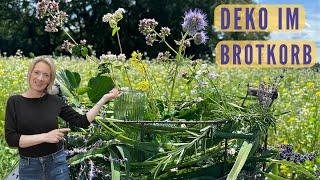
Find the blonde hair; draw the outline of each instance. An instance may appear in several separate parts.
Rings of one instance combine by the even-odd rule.
[[[53,60],[48,56],[39,56],[35,58],[34,59],[34,60],[30,63],[27,77],[28,83],[30,87],[30,79],[32,72],[34,69],[37,63],[42,62],[46,63],[50,68],[50,81],[48,85],[45,90],[46,93],[52,94],[53,87],[56,75],[56,69]]]

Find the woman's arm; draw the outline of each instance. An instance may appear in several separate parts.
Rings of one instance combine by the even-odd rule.
[[[113,89],[108,93],[103,96],[90,110],[86,113],[87,118],[90,123],[93,121],[98,114],[102,106],[107,102],[113,99],[114,99],[119,96],[119,92],[118,89],[115,88]]]
[[[21,135],[19,141],[19,147],[21,148],[25,148],[36,145],[44,143],[58,143],[63,137],[66,132],[70,131],[70,129],[68,128],[62,128],[60,129],[56,129],[51,131],[47,133],[38,134],[32,135]]]
[[[62,105],[61,110],[59,116],[66,121],[69,122],[70,125],[78,127],[87,128],[90,124],[95,118],[98,114],[101,108],[106,102],[111,100],[119,96],[119,92],[118,89],[115,88],[110,91],[110,92],[106,94],[85,114],[81,114],[74,110],[71,106],[64,102],[62,102]]]
[[[21,135],[19,141],[19,147],[21,148],[25,148],[36,145],[40,144],[45,142],[44,137],[44,132],[43,134],[27,135]]]

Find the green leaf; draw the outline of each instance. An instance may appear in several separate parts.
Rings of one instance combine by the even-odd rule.
[[[120,163],[119,163],[112,161],[111,162],[111,168],[112,180],[120,180],[121,176],[120,171]],[[110,157],[113,159],[119,159],[118,155],[114,152],[115,151],[110,150]]]
[[[98,69],[99,73],[98,71],[98,76],[105,74],[111,73],[110,72],[110,70],[108,66],[111,64],[109,62],[105,62],[100,64],[99,63]]]
[[[120,27],[116,27],[114,28],[113,28],[112,32],[112,36],[114,36],[120,29]]]
[[[86,152],[87,153],[82,153],[74,156],[68,160],[68,163],[72,166],[84,161],[86,159],[93,157],[99,157],[103,158],[106,150],[105,148],[100,148],[96,149],[92,149]]]
[[[266,171],[268,174],[269,172],[272,173],[274,175],[278,175],[279,173],[279,165],[274,163],[273,163],[271,164],[270,164]]]
[[[78,44],[79,45],[75,45],[72,49],[72,55],[77,57],[81,57],[83,55],[81,53],[82,45]]]
[[[284,178],[277,175],[275,175],[271,173],[266,173],[262,172],[264,175],[265,176],[271,179],[272,180],[288,180]]]
[[[130,163],[131,159],[131,158],[129,150],[123,145],[118,145],[116,146],[120,153],[123,159],[126,158],[127,158]]]
[[[68,70],[65,70],[65,73],[67,77],[72,89],[75,89],[79,87],[81,79],[80,74],[76,72],[72,72]]]
[[[250,152],[253,144],[246,141],[245,140],[241,147],[239,153],[233,166],[229,174],[228,175],[227,180],[236,180],[238,175],[240,172],[245,163]]]
[[[94,77],[90,79],[88,83],[88,87],[90,88],[87,92],[89,98],[91,102],[95,103],[99,101],[103,96],[104,95],[114,88],[114,84],[112,79],[108,76],[97,76],[99,77]]]
[[[122,66],[123,65],[113,65],[113,68],[119,70],[121,70]]]
[[[310,172],[301,165],[297,164],[296,163],[284,160],[277,160],[271,159],[272,164],[273,163],[285,165],[290,167],[303,174],[312,179],[317,179],[317,177]]]
[[[129,150],[124,146],[116,145],[118,146],[116,146],[122,157],[122,159],[126,158],[127,160],[127,162],[125,162],[125,166],[127,179],[129,179],[130,167],[131,158]]]
[[[69,92],[70,93],[73,95],[75,94],[73,94],[74,88],[72,86],[70,81],[66,73],[67,70],[62,70],[58,72],[57,75],[57,80],[60,85],[64,85],[64,86]]]
[[[227,102],[228,104],[236,108],[241,109],[246,109],[236,104],[229,102]]]
[[[88,92],[90,89],[89,87],[81,87],[76,89],[76,92],[78,95],[82,95]]]
[[[181,162],[182,159],[185,152],[185,149],[182,149],[182,150],[177,161],[177,164]]]
[[[61,91],[62,91],[63,95],[65,95],[67,97],[72,97],[73,96],[71,92],[69,90],[64,84],[60,83],[59,83]]]
[[[84,46],[82,46],[81,49],[81,54],[84,58],[85,57],[88,55],[88,48]]]
[[[200,135],[191,131],[186,130],[186,132],[194,136],[195,137],[199,137]]]

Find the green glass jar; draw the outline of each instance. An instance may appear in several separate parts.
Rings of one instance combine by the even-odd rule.
[[[115,99],[114,106],[114,117],[117,119],[130,121],[131,120],[136,121],[143,120],[144,116],[145,96],[145,95],[142,91],[132,90],[123,90],[122,89],[121,94],[118,98]]]

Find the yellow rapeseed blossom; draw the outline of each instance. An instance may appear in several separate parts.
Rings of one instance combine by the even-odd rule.
[[[311,107],[310,108],[311,113],[312,112],[316,112],[317,110],[317,108],[313,106]]]
[[[129,61],[133,67],[135,67],[139,65],[140,64],[139,60],[134,58],[130,58]]]
[[[135,52],[137,51],[133,51],[131,55],[131,56],[130,60],[131,58],[136,59],[141,59],[142,55],[139,51]]]
[[[146,80],[144,80],[142,81],[137,84],[137,88],[138,90],[145,91],[149,89],[149,82]]]
[[[145,73],[147,68],[147,64],[144,63],[136,59],[134,59],[130,58],[129,60],[133,68],[137,69],[139,72],[144,73]]]
[[[140,52],[133,51],[132,55],[131,53],[131,58],[129,58],[129,62],[131,63],[132,67],[138,70],[139,72],[144,73],[146,72],[147,64],[146,64],[141,61],[142,55]]]
[[[320,97],[320,91],[317,91],[316,94],[316,96]]]
[[[313,82],[308,82],[306,85],[306,87],[310,89],[314,89],[315,85]]]
[[[296,121],[297,120],[293,117],[290,117],[287,122],[292,123]]]
[[[264,78],[263,76],[263,81],[266,83],[270,83],[270,77],[269,76],[265,76]]]

